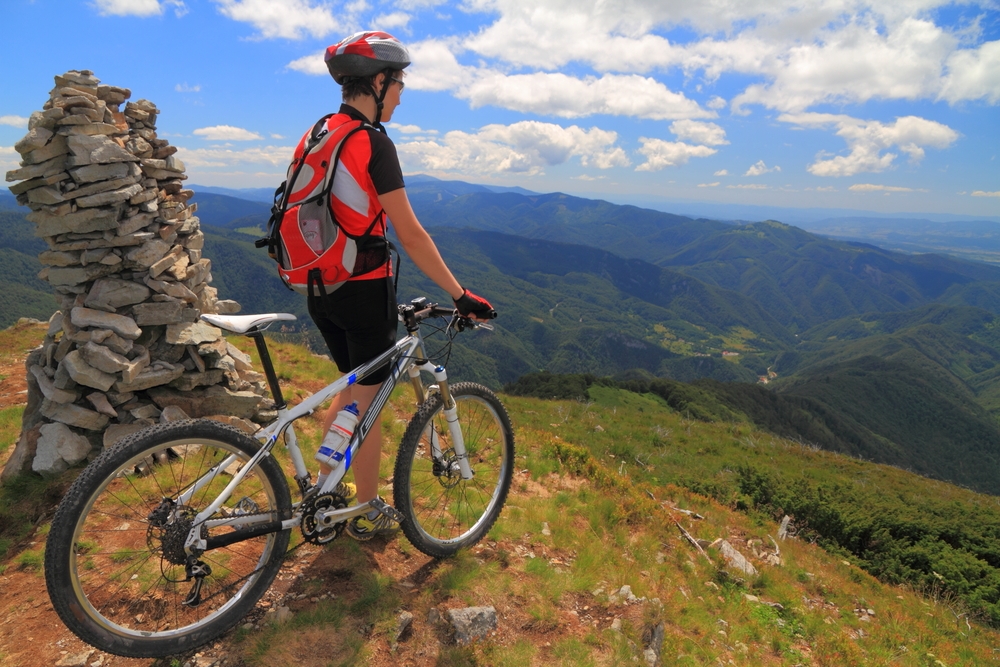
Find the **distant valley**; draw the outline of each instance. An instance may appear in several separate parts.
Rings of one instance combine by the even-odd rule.
[[[539,370],[645,382],[691,383],[734,415],[785,436],[868,459],[889,463],[992,493],[1000,493],[1000,267],[943,254],[906,254],[862,243],[833,240],[775,221],[744,224],[686,217],[559,194],[501,191],[471,184],[418,179],[407,187],[412,203],[457,275],[492,300],[502,314],[495,333],[469,337],[454,350],[451,366],[458,377],[478,379],[497,387]],[[234,197],[217,190],[196,195],[213,269],[213,282],[222,296],[240,301],[246,312],[289,311],[297,314],[306,338],[312,336],[303,298],[283,288],[270,259],[252,244],[268,218],[267,193],[255,189]],[[35,256],[44,248],[10,196],[0,195],[0,327],[26,315],[45,319],[55,306],[46,284],[34,277],[40,268]],[[400,298],[444,297],[404,258],[400,284]],[[927,244],[939,237],[915,226]]]

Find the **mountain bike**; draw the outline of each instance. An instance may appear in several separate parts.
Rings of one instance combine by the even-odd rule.
[[[445,366],[428,359],[420,327],[429,318],[441,318],[448,354],[455,335],[462,330],[490,327],[420,298],[397,308],[408,333],[390,349],[292,407],[286,405],[262,332],[272,323],[296,319],[288,314],[232,316],[202,315],[204,322],[254,339],[277,411],[277,419],[252,435],[207,418],[159,424],[130,435],[100,454],[72,484],[54,515],[45,550],[45,578],[51,601],[62,621],[80,638],[103,651],[127,657],[160,657],[184,652],[214,640],[237,624],[267,591],[282,565],[293,528],[301,531],[303,543],[326,544],[340,536],[348,520],[374,509],[398,522],[407,539],[421,552],[440,559],[479,542],[497,520],[510,488],[514,462],[514,436],[508,413],[496,395],[483,385],[467,382],[449,385]],[[342,462],[319,487],[311,483],[292,423],[319,410],[326,401],[386,364],[391,370],[354,432]],[[379,499],[351,506],[337,487],[401,377],[412,383],[419,404],[399,444],[393,472],[393,507]],[[280,437],[285,442],[300,500],[293,503],[287,478],[273,451]],[[431,374],[433,382],[425,386],[421,372]]]

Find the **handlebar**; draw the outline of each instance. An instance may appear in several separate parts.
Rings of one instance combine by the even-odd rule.
[[[460,315],[457,308],[445,307],[432,303],[427,303],[426,298],[422,297],[412,301],[409,305],[404,304],[397,306],[402,320],[407,323],[408,318],[412,318],[413,325],[427,319],[435,317],[449,317],[453,319],[456,328],[460,331],[467,329],[483,328],[490,331],[494,331],[494,326],[483,321]],[[496,311],[491,309],[488,314],[488,319],[493,319],[497,317]],[[411,328],[408,323],[407,329]]]

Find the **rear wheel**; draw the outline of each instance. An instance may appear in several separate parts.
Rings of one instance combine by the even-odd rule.
[[[65,624],[83,640],[104,651],[128,657],[156,657],[184,652],[215,639],[241,620],[267,590],[279,569],[290,538],[288,530],[239,539],[239,531],[251,532],[250,522],[280,521],[291,517],[291,499],[284,475],[272,457],[266,457],[244,477],[228,499],[208,520],[244,521],[244,525],[202,526],[201,538],[229,538],[230,544],[210,549],[192,559],[183,550],[195,516],[209,505],[259,449],[259,444],[240,431],[211,420],[195,420],[156,426],[136,433],[101,454],[76,480],[62,501],[53,520],[45,551],[46,584],[54,607]]]
[[[462,478],[440,395],[433,393],[412,418],[400,445],[394,472],[394,505],[407,517],[400,526],[409,541],[423,553],[436,557],[445,557],[476,543],[488,532],[500,514],[509,491],[514,466],[514,437],[508,414],[497,396],[486,387],[473,383],[457,383],[451,387],[468,459],[474,474],[468,481]]]

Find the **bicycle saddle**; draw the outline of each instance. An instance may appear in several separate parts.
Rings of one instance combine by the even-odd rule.
[[[293,321],[297,319],[294,315],[286,313],[272,313],[268,314],[238,315],[201,314],[200,319],[213,325],[238,334],[244,334],[254,328],[263,327],[275,321]]]

